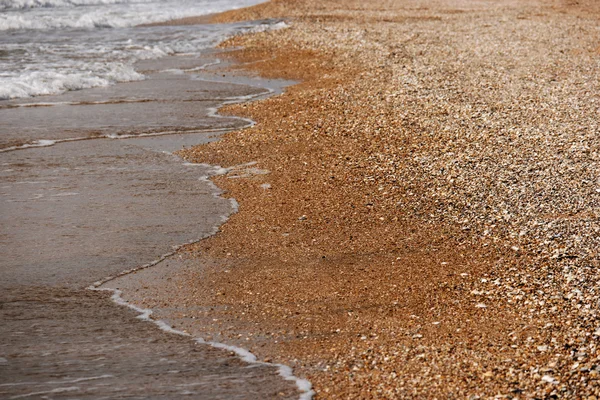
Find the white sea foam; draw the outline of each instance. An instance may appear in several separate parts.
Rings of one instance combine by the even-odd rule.
[[[145,321],[154,323],[162,330],[170,333],[188,337],[192,337],[189,333],[175,329],[164,321],[152,318],[152,310],[139,307],[126,301],[122,296],[122,291],[110,288],[101,288],[102,285],[118,277],[126,275],[142,269],[149,268],[176,254],[175,253],[185,245],[174,246],[172,251],[147,264],[122,272],[116,276],[108,277],[89,286],[88,289],[98,291],[112,291],[111,299],[117,304],[128,307],[139,313],[137,318]],[[298,377],[293,374],[293,370],[288,365],[259,361],[256,356],[246,349],[239,347],[213,341],[207,341],[202,338],[195,337],[196,342],[232,352],[249,364],[262,365],[276,367],[280,376],[289,381],[293,381],[300,392],[299,400],[311,400],[315,394],[310,381]],[[198,163],[197,166],[208,167],[212,176],[222,173],[226,173],[230,169]],[[222,190],[205,176],[200,178],[208,183],[214,191],[215,196],[220,197]],[[233,208],[233,212],[237,212],[237,201],[231,198],[230,202]],[[212,230],[206,236],[213,236],[218,230],[218,226],[214,226]],[[197,242],[203,238],[186,243],[191,244]],[[254,165],[255,161],[244,165]],[[228,220],[225,215],[222,222]],[[186,163],[183,165],[190,165],[190,163]]]
[[[268,31],[284,29],[289,27],[289,25],[284,21],[280,21],[273,24],[268,25],[266,24],[261,24],[254,27],[251,30],[252,33],[256,33]]]
[[[230,203],[233,210],[237,213],[239,210],[239,204],[235,198],[230,198]]]
[[[32,35],[26,31],[10,35],[0,35],[0,100],[62,93],[69,90],[76,90],[144,79],[143,75],[134,70],[133,65],[137,60],[156,59],[170,55],[196,53],[215,45],[234,33],[252,30],[255,24],[237,24],[223,27],[206,26],[200,27],[168,27],[81,31],[55,31],[40,35]],[[169,71],[173,73],[182,73],[179,71]]]
[[[311,400],[315,394],[312,388],[312,384],[308,380],[297,377],[293,374],[293,370],[288,366],[282,364],[278,364],[259,361],[255,355],[249,351],[243,348],[213,341],[207,341],[202,338],[194,338],[198,343],[233,352],[241,359],[250,364],[269,366],[276,367],[280,375],[286,380],[293,381],[300,392],[299,400]],[[139,313],[138,319],[156,324],[163,331],[187,337],[192,337],[189,333],[175,329],[165,322],[152,318],[152,310],[139,307],[123,299],[121,291],[117,289],[101,288],[93,286],[88,289],[99,291],[111,291],[113,294],[111,298],[116,304],[128,307]]]
[[[143,75],[136,72],[132,67],[117,63],[95,71],[96,75],[91,72],[83,73],[62,73],[54,71],[42,71],[26,72],[20,75],[3,79],[0,78],[0,100],[56,94],[71,90],[76,90],[108,85],[120,82],[125,82],[145,79]]]
[[[3,0],[0,4],[0,10],[4,11],[0,16],[0,30],[15,29],[24,29],[83,28],[87,29],[98,28],[120,28],[193,16],[209,14],[256,4],[260,2],[256,0],[149,0]]]
[[[38,140],[28,143],[16,146],[8,147],[0,149],[0,153],[9,152],[18,150],[22,150],[30,148],[43,147],[47,147],[52,146],[58,143],[78,141],[90,139],[85,137],[74,137],[76,138],[71,138],[52,140]]]
[[[215,45],[227,37],[241,32],[255,32],[285,27],[285,23],[274,21],[262,23],[242,23],[226,25],[138,27],[138,25],[218,12],[259,3],[264,0],[0,0],[0,31],[10,31],[10,34],[0,34],[0,100],[62,93],[63,92],[143,79],[132,67],[137,60],[154,59],[176,54],[196,54]]]
[[[143,3],[148,1],[146,0],[2,0],[0,3],[0,10],[14,10],[34,8],[46,8],[67,7],[114,4],[131,3]]]

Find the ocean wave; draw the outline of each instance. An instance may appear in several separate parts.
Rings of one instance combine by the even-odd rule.
[[[37,71],[23,74],[17,77],[0,78],[0,100],[29,97],[44,95],[59,94],[67,91],[83,89],[102,86],[107,86],[115,83],[142,80],[144,76],[136,72],[132,67],[121,64],[114,64],[104,67],[104,71],[97,71],[95,75],[88,73],[62,73],[54,71]]]
[[[0,34],[0,100],[59,94],[68,91],[113,85],[117,83],[144,79],[143,75],[136,72],[133,67],[138,60],[158,59],[166,56],[180,54],[196,54],[235,34],[286,28],[285,22],[274,20],[222,25],[142,27],[119,29],[85,29],[81,30],[61,29],[44,31],[24,29],[5,35]],[[89,12],[75,19],[73,14],[60,11],[59,15],[69,15],[71,24],[82,26],[109,24],[101,18],[91,18]],[[12,12],[0,13],[0,31],[3,16],[11,14],[15,17],[23,17],[21,25],[32,22],[32,18],[26,19],[28,12]],[[37,18],[38,23],[46,20],[56,26],[62,20],[48,15],[46,19]],[[146,5],[145,12],[153,15],[160,14],[150,12],[151,6]],[[237,6],[243,1],[256,3],[256,0],[235,1]],[[196,5],[208,0],[194,0]],[[182,9],[169,11],[179,13]],[[184,3],[193,0],[178,0]],[[44,10],[35,10],[35,15]],[[97,17],[103,17],[101,12]],[[220,5],[212,3],[215,7]]]
[[[0,0],[0,10],[21,10],[35,8],[48,8],[71,7],[97,5],[108,5],[128,3],[144,3],[149,0]]]
[[[54,15],[50,14],[40,15],[33,15],[10,13],[0,14],[0,31],[15,30],[36,30],[59,29],[71,28],[74,29],[114,28],[133,26],[135,23],[128,18],[124,18],[117,15],[107,15],[103,13],[88,13],[75,16],[67,15]]]
[[[174,19],[220,12],[227,9],[238,8],[258,3],[262,0],[238,0],[234,2],[230,0],[211,1],[207,0],[168,0],[164,1],[150,0],[0,0],[0,31],[15,30],[93,29],[100,28],[125,28],[143,24],[160,22]]]

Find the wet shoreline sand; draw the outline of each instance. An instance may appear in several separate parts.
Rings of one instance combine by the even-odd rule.
[[[228,107],[222,111],[255,119],[256,127],[224,135],[221,141],[180,152],[188,160],[230,167],[255,162],[214,180],[240,203],[240,211],[214,236],[182,252],[186,262],[168,278],[173,289],[160,290],[161,282],[149,280],[131,296],[153,308],[180,306],[163,316],[199,333],[250,349],[261,358],[289,364],[314,384],[319,398],[486,398],[500,395],[510,398],[593,398],[599,394],[598,254],[600,187],[598,176],[598,10],[593,3],[531,2],[496,1],[483,4],[455,1],[425,2],[328,3],[274,1],[254,8],[218,15],[218,20],[290,17],[290,29],[233,38],[224,45],[244,48],[231,53],[246,71],[303,81],[276,98]]]

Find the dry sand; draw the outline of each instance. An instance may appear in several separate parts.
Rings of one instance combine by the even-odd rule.
[[[598,318],[600,268],[600,36],[599,7],[595,2],[501,1],[277,1],[216,16],[216,21],[288,17],[288,29],[232,38],[225,45],[244,71],[302,81],[281,96],[249,104],[231,106],[221,111],[251,118],[258,122],[254,128],[228,134],[220,141],[180,152],[189,160],[230,167],[256,161],[256,165],[236,167],[214,181],[240,202],[240,212],[224,225],[219,234],[187,250],[196,266],[171,277],[177,290],[147,303],[173,302],[187,306],[206,334],[249,348],[260,357],[287,363],[314,383],[318,398],[595,398],[600,395],[600,322]]]

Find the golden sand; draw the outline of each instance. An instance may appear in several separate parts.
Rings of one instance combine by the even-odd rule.
[[[256,127],[225,135],[221,141],[180,152],[188,160],[232,167],[256,161],[256,165],[237,167],[214,181],[240,202],[240,210],[222,228],[219,234],[189,249],[200,267],[176,277],[182,285],[175,298],[191,306],[211,307],[210,315],[196,313],[208,332],[251,350],[260,357],[289,364],[314,383],[319,398],[488,398],[500,395],[509,398],[594,398],[600,395],[598,257],[600,230],[600,135],[598,121],[600,86],[598,8],[594,2],[448,1],[323,1],[277,1],[216,16],[216,21],[284,17],[290,22],[288,29],[232,38],[224,46],[244,49],[229,52],[246,72],[301,81],[280,96],[249,104],[234,105],[220,111],[254,119]]]

